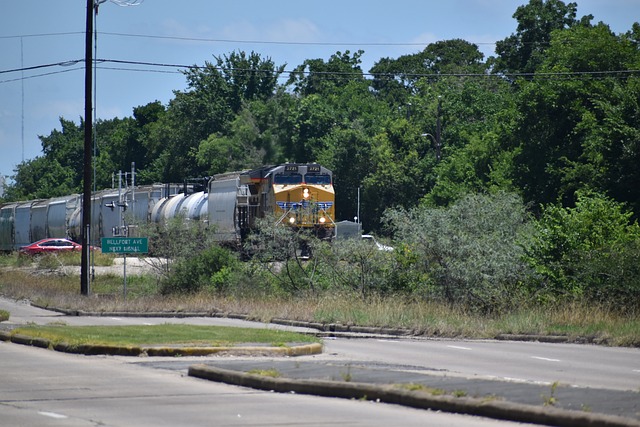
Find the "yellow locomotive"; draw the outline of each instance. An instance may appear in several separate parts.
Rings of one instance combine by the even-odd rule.
[[[335,197],[332,172],[321,165],[289,163],[275,166],[267,166],[252,170],[215,176],[209,183],[209,223],[215,225],[221,240],[228,240],[233,236],[244,237],[254,227],[256,219],[274,215],[278,224],[283,224],[291,227],[312,230],[319,238],[328,239],[333,238],[335,231]]]

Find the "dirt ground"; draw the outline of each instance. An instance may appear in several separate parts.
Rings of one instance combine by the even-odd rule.
[[[127,276],[147,274],[159,274],[166,265],[166,260],[155,258],[122,257],[120,258],[115,258],[112,266],[93,266],[89,268],[94,269],[96,275],[103,275],[110,274],[124,276],[125,272]],[[65,274],[80,274],[81,266],[65,266],[61,268]]]

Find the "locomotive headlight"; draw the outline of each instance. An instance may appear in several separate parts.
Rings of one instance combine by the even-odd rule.
[[[304,188],[303,191],[303,197],[304,199],[308,199],[310,197],[309,190],[308,188]]]
[[[294,216],[291,216],[289,219],[289,223],[291,224],[295,224],[296,220]]]
[[[318,221],[320,224],[324,224],[326,222],[326,218],[324,217],[320,217],[318,220]]]

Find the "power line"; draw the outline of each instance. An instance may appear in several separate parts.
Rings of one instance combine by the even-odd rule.
[[[59,66],[70,66],[75,65],[79,63],[84,63],[84,59],[80,59],[78,60],[74,60],[58,62],[54,63],[37,65],[28,67],[24,67],[13,69],[4,70],[0,70],[0,74],[15,72],[20,72],[38,69]]]
[[[76,31],[78,32],[67,32],[45,33],[28,34],[22,35],[12,35],[0,36],[0,39],[10,39],[25,38],[48,37],[53,36],[76,35],[84,35],[84,32]]]
[[[254,44],[277,45],[339,46],[390,46],[394,47],[409,46],[424,46],[430,43],[425,42],[312,42],[272,40],[274,41],[254,40],[206,38],[171,36],[156,35],[150,34],[140,34],[109,32],[98,32],[98,36],[113,36],[135,38],[141,38],[182,41],[188,41],[212,43]],[[84,35],[84,32],[57,32],[55,33],[42,33],[23,35],[16,35],[0,36],[0,39],[8,39],[24,37],[26,38],[45,37],[73,35]],[[497,42],[469,42],[476,45],[495,45]]]
[[[403,72],[387,73],[345,72],[323,71],[309,71],[283,70],[282,74],[302,73],[304,75],[309,75],[333,77],[353,77],[394,78],[398,76],[415,79],[425,78],[436,79],[451,77],[458,78],[488,78],[492,77],[505,78],[559,78],[592,77],[625,77],[640,74],[640,70],[630,69],[626,70],[580,71],[520,73],[508,73],[502,74],[480,73],[407,73]],[[224,72],[273,73],[275,71],[224,67],[208,65],[190,65],[171,63],[109,59],[96,59],[95,64],[114,64],[163,68],[171,68],[176,71],[163,71],[159,70],[122,67],[99,67],[119,71],[151,72],[162,73],[179,73],[183,70],[192,70],[213,69]],[[71,60],[59,62],[6,70],[0,70],[0,74],[33,70],[59,66],[72,66],[84,62],[84,60]],[[45,73],[0,81],[0,83],[5,83],[66,72],[80,69],[74,68],[69,70]]]
[[[278,41],[254,40],[250,39],[246,40],[230,39],[204,38],[172,36],[149,35],[147,34],[134,34],[110,32],[104,32],[99,34],[105,35],[136,38],[165,39],[169,40],[220,43],[249,44],[284,45],[298,45],[321,46],[392,46],[396,47],[405,46],[424,46],[429,43],[423,42],[318,42],[286,41]],[[482,42],[476,43],[470,42],[477,45],[495,45],[497,42]]]
[[[23,81],[35,78],[42,77],[59,74],[75,71],[82,70],[82,66],[63,70],[55,71],[27,76],[23,76],[16,78],[12,79],[0,80],[0,84],[14,82],[19,81]]]

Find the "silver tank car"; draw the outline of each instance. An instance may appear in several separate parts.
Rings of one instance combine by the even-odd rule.
[[[135,226],[154,222],[160,224],[178,216],[214,226],[217,240],[223,242],[239,242],[254,225],[254,220],[273,213],[279,216],[281,221],[292,227],[315,229],[322,237],[334,235],[334,191],[331,171],[317,164],[285,164],[216,175],[208,179],[207,185],[187,184],[157,184],[141,186],[128,186],[94,192],[91,198],[91,219],[90,242],[92,246],[100,246],[101,238],[108,237],[136,235]],[[7,203],[0,206],[0,251],[14,251],[35,241],[46,238],[68,238],[77,242],[82,241],[82,195],[75,194],[56,198]]]

